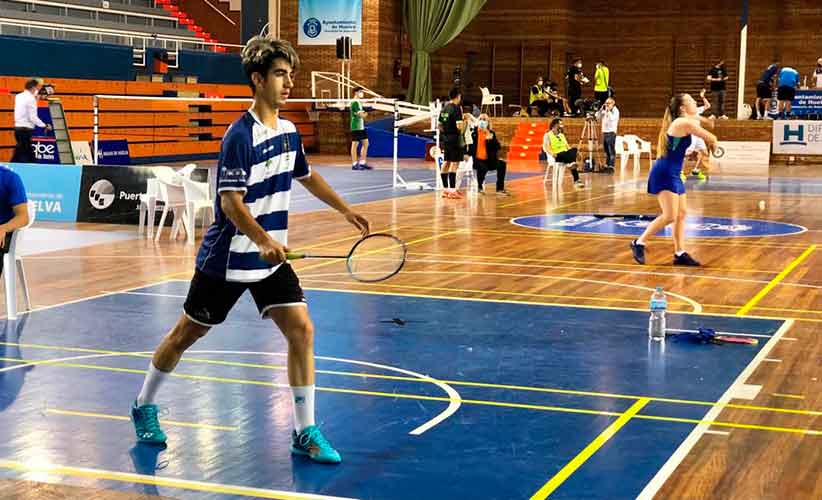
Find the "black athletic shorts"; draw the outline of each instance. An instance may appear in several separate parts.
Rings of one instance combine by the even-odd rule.
[[[762,82],[758,82],[756,89],[757,98],[766,99],[770,99],[772,96],[772,91],[771,87],[768,83]]]
[[[792,101],[795,96],[795,88],[790,86],[780,86],[777,91],[778,101]]]
[[[354,142],[359,142],[364,140],[368,140],[368,136],[366,130],[364,129],[362,130],[352,130],[351,133],[351,141]]]
[[[223,322],[232,308],[245,291],[249,290],[262,317],[266,316],[271,308],[306,304],[298,278],[289,263],[284,263],[270,276],[259,282],[233,282],[204,273],[196,268],[184,306],[185,315],[194,322],[207,326],[217,325]]]
[[[444,161],[449,162],[459,162],[463,161],[464,155],[464,149],[460,142],[458,135],[453,136],[443,135],[441,140]]]

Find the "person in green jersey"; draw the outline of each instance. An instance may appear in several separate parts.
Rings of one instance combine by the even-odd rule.
[[[594,95],[596,100],[599,101],[599,106],[602,106],[610,96],[609,92],[610,80],[610,72],[604,61],[601,60],[596,63],[595,80]]]
[[[364,91],[361,87],[354,90],[355,98],[350,105],[350,128],[352,141],[351,146],[351,150],[352,170],[370,170],[373,168],[368,165],[366,161],[369,142],[364,120],[367,115],[363,108],[361,101],[364,97]]]

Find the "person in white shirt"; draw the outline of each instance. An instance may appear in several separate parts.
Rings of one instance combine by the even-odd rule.
[[[818,89],[822,89],[822,56],[817,61],[817,65],[813,73],[815,82],[815,87]]]
[[[15,96],[14,122],[16,146],[10,162],[29,163],[35,162],[35,156],[32,147],[32,136],[34,127],[50,129],[51,127],[40,120],[37,114],[37,101],[40,90],[43,86],[43,80],[39,78],[32,78],[27,81],[24,90]]]
[[[704,140],[699,137],[692,134],[690,146],[686,149],[685,158],[688,160],[695,161],[694,168],[690,171],[692,175],[698,177],[701,182],[707,178],[705,172],[709,171],[712,165],[709,152]],[[701,125],[706,128],[714,128],[715,119],[711,118],[704,118],[703,113],[711,108],[711,104],[707,99],[705,95],[706,91],[703,88],[700,95],[704,106],[698,106],[696,115],[700,120]],[[681,177],[686,178],[685,173],[686,169],[684,167]]]
[[[599,112],[603,137],[603,142],[606,158],[606,172],[613,171],[615,163],[616,153],[615,147],[618,125],[620,114],[613,98],[608,97]]]

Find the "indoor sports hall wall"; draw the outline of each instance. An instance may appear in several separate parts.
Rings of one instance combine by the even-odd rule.
[[[362,8],[363,44],[353,47],[352,79],[385,96],[391,97],[402,92],[400,78],[393,75],[394,61],[402,57],[405,65],[409,65],[410,53],[401,52],[402,16],[402,0],[362,0]],[[310,96],[311,71],[321,71],[340,72],[340,66],[334,46],[296,46],[301,57],[302,67],[297,76],[295,96]],[[298,0],[282,0],[281,11],[281,36],[296,44],[298,29]]]
[[[693,92],[701,88],[705,73],[718,58],[725,58],[730,71],[728,103],[735,112],[741,0],[731,0],[679,2],[651,0],[631,0],[616,3],[605,0],[547,0],[540,2],[525,0],[488,0],[482,11],[448,47],[435,53],[432,58],[435,96],[447,93],[455,65],[462,65],[464,74],[469,57],[473,59],[469,83],[491,86],[493,92],[505,94],[505,104],[527,102],[527,87],[538,73],[548,73],[556,82],[562,82],[567,61],[573,54],[584,57],[586,74],[592,78],[594,60],[601,56],[607,59],[620,108],[626,114],[639,117],[661,116],[659,105],[675,90]],[[750,0],[746,94],[752,102],[757,78],[775,55],[804,75],[812,71],[822,46],[822,10],[817,2],[798,1]],[[522,82],[519,71],[521,60],[524,67]],[[468,95],[480,94],[474,88]]]
[[[137,74],[146,72],[145,68],[135,67],[132,62],[132,48],[120,45],[73,41],[56,40],[2,35],[0,39],[0,53],[4,54],[0,62],[0,75],[30,76],[37,75],[49,77],[95,79],[100,80],[134,80]],[[170,70],[170,74],[196,76],[201,83],[245,84],[245,78],[242,72],[239,54],[186,50],[180,50],[180,68]],[[146,52],[150,69],[151,66],[151,48]]]

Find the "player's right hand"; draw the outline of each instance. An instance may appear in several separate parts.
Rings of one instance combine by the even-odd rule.
[[[265,243],[259,246],[259,254],[261,259],[273,265],[278,265],[286,261],[286,253],[288,249],[274,240],[270,238]]]

